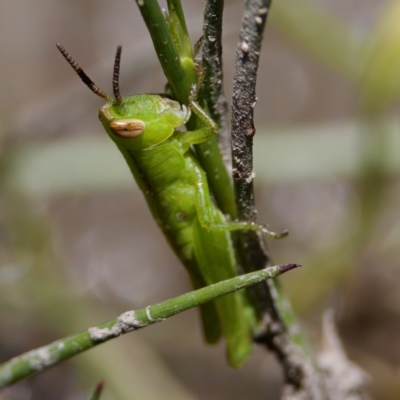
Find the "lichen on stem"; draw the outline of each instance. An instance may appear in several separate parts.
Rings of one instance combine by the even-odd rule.
[[[184,311],[211,301],[216,298],[253,285],[265,279],[273,278],[291,269],[298,267],[298,264],[286,264],[278,266],[269,267],[260,271],[240,276],[205,287],[139,310],[130,310],[107,322],[78,333],[56,341],[50,344],[28,352],[12,359],[0,365],[0,389],[8,386],[31,375],[42,371],[60,362],[70,358],[100,344],[129,332],[142,328],[170,317]]]
[[[257,212],[255,206],[253,180],[254,176],[253,167],[253,138],[256,132],[254,124],[254,109],[257,101],[256,92],[256,83],[262,39],[267,18],[271,4],[271,0],[247,0],[245,6],[240,32],[236,56],[232,101],[232,143],[233,177],[238,220],[256,221]],[[282,292],[278,283],[267,284],[264,282],[252,288],[253,294],[257,307],[262,313],[261,318],[263,322],[256,338],[258,342],[266,345],[278,358],[282,366],[285,377],[286,386],[290,391],[307,393],[311,399],[323,398],[318,372],[314,367],[315,362],[309,352],[306,340],[297,324],[289,303]],[[237,233],[240,239],[236,241],[241,265],[246,272],[257,270],[271,264],[271,259],[261,235],[255,232],[245,231]]]

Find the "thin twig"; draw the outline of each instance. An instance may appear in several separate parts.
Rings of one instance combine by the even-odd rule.
[[[238,211],[240,219],[256,221],[253,187],[253,158],[252,153],[253,137],[255,133],[253,118],[256,101],[256,95],[255,91],[257,74],[262,38],[270,1],[266,0],[248,0],[246,5],[239,37],[239,41],[236,58],[235,72],[233,86],[232,109],[232,126],[234,181],[237,198]]]
[[[260,51],[265,25],[271,2],[270,0],[247,0],[245,7],[236,55],[236,59],[232,103],[232,148],[234,185],[236,196],[236,204],[239,220],[256,221],[257,212],[255,207],[253,185],[253,157],[252,153],[253,137],[256,131],[253,123],[254,109],[257,100],[255,90]],[[263,312],[264,326],[257,339],[275,353],[283,368],[286,382],[285,391],[295,393],[299,396],[305,394],[311,399],[318,399],[323,398],[318,375],[314,367],[315,362],[307,352],[306,342],[299,329],[288,302],[283,295],[278,285],[274,283],[268,286],[263,283],[254,287],[255,298],[259,309]],[[241,260],[241,264],[245,271],[250,271],[262,268],[271,263],[270,258],[261,236],[253,232],[239,232],[240,238],[238,251]]]
[[[270,1],[247,1],[240,31],[238,48],[236,54],[236,59],[232,101],[232,142],[233,174],[237,211],[239,220],[255,221],[257,213],[255,207],[253,185],[253,160],[252,149],[255,130],[253,120],[253,115],[256,98],[255,89],[261,43]],[[246,231],[240,234],[240,247],[239,251],[242,265],[246,271],[256,270],[262,268],[270,263],[270,258],[262,239],[258,233]],[[277,316],[271,295],[266,285],[259,285],[255,288],[258,309],[272,315],[277,321]]]
[[[202,60],[205,71],[204,88],[203,93],[210,115],[220,128],[218,139],[219,147],[223,156],[225,166],[231,176],[232,170],[231,143],[228,116],[228,105],[224,94],[223,87],[222,50],[222,23],[224,4],[224,0],[208,0],[205,5],[203,31],[203,45]]]
[[[136,311],[132,310],[124,313],[112,320],[82,332],[56,341],[50,344],[16,357],[0,365],[0,389],[12,384],[35,373],[40,372],[60,362],[100,344],[124,334],[163,320],[179,313],[206,303],[216,298],[253,285],[265,279],[273,278],[289,270],[301,266],[297,264],[287,264],[267,268],[257,272],[240,276],[211,285]]]

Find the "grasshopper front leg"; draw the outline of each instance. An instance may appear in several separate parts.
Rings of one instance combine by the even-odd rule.
[[[197,97],[199,89],[199,82],[193,86],[189,99],[189,107],[194,114],[204,123],[205,127],[193,131],[189,131],[181,133],[179,139],[180,140],[187,144],[192,145],[203,143],[207,141],[217,135],[219,131],[219,127],[215,122],[206,112],[200,105],[197,101]]]

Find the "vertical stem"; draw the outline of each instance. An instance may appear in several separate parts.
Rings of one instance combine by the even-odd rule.
[[[180,55],[177,50],[167,22],[157,0],[150,0],[142,1],[136,0],[137,4],[151,36],[156,53],[167,79],[179,101],[186,105],[192,82],[187,79],[186,72],[181,62]]]
[[[188,56],[186,45],[179,49],[177,33],[176,29],[185,36],[186,32],[186,24],[182,23],[183,15],[180,0],[172,0],[168,1],[169,10],[171,15],[167,16],[162,12],[157,0],[136,0],[143,18],[151,35],[154,46],[161,65],[177,99],[181,103],[187,105],[191,87],[196,81],[196,75],[194,71],[194,63],[192,58]],[[234,219],[235,208],[234,196],[231,181],[218,147],[217,139],[213,138],[207,142],[195,146],[198,157],[202,166],[206,171],[209,184],[219,207],[224,214],[230,214]],[[193,114],[187,125],[188,130],[195,130],[204,126]],[[180,53],[180,49],[184,54]]]
[[[255,89],[262,38],[270,2],[269,0],[247,1],[246,8],[242,21],[242,27],[240,31],[238,48],[236,54],[235,72],[233,86],[232,109],[232,126],[234,181],[239,216],[241,219],[255,221],[256,215],[253,187],[253,160],[252,149],[255,130],[253,119],[256,100]]]
[[[221,151],[225,165],[231,176],[232,170],[232,164],[230,132],[228,118],[228,105],[224,94],[223,87],[222,52],[222,24],[224,0],[207,0],[205,6],[203,32],[203,46],[202,59],[205,72],[204,85],[204,98],[210,115],[220,128],[218,139],[219,147]],[[235,218],[236,214],[235,203],[232,206],[231,218]]]
[[[220,128],[218,139],[213,139],[207,142],[195,146],[197,155],[203,167],[206,171],[208,180],[219,207],[224,214],[228,214],[232,219],[236,219],[236,214],[234,194],[230,176],[232,167],[230,145],[229,130],[227,118],[227,104],[223,93],[222,50],[222,21],[224,4],[224,0],[208,0],[205,5],[203,31],[203,40],[202,63],[205,70],[205,76],[203,89],[204,103],[201,105],[206,108]],[[219,150],[218,157],[209,157]]]
[[[269,11],[271,0],[247,0],[245,7],[236,55],[236,59],[232,101],[232,147],[234,187],[236,195],[236,206],[239,219],[244,220],[256,221],[257,212],[255,206],[253,186],[253,161],[252,148],[255,131],[253,119],[256,100],[255,90],[261,44],[267,16]],[[304,395],[311,399],[322,399],[321,382],[313,359],[309,353],[305,339],[301,333],[293,314],[289,303],[283,294],[278,284],[267,285],[261,284],[254,286],[254,296],[259,308],[263,313],[264,330],[257,336],[258,342],[265,344],[275,354],[281,363],[285,375],[286,385],[285,389],[300,396]],[[246,272],[263,268],[271,263],[269,255],[265,247],[261,235],[248,231],[239,233],[238,250],[242,265]]]
[[[232,147],[234,187],[236,196],[236,206],[239,220],[256,221],[257,212],[255,206],[253,184],[253,158],[252,149],[255,130],[253,119],[256,100],[255,90],[261,44],[270,1],[252,1],[247,0],[239,37],[239,42],[236,54],[236,59],[232,101]],[[247,271],[257,270],[270,263],[270,258],[261,236],[257,233],[248,231],[239,233],[240,239],[240,245],[239,252],[243,268]],[[260,310],[274,315],[274,320],[278,318],[274,308],[271,295],[265,284],[257,286],[255,297]]]

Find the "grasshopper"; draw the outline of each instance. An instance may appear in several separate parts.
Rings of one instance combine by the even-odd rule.
[[[230,234],[234,230],[253,230],[262,232],[273,238],[286,237],[287,231],[275,233],[268,230],[265,226],[245,221],[228,221],[212,200],[206,175],[190,146],[205,142],[218,133],[218,127],[196,101],[199,85],[194,85],[189,100],[189,106],[182,105],[165,95],[153,94],[144,94],[122,97],[119,88],[119,73],[122,47],[118,46],[114,64],[113,83],[114,99],[101,89],[88,77],[63,46],[57,44],[58,49],[83,81],[94,93],[108,101],[99,111],[99,117],[107,133],[123,155],[138,185],[145,197],[154,218],[174,251],[188,272],[192,283],[195,289],[237,276],[238,268]],[[257,322],[254,312],[244,292],[235,292],[200,307],[206,339],[209,343],[216,343],[223,334],[227,342],[227,354],[229,363],[235,367],[241,366],[252,352],[252,338]],[[204,128],[184,132],[177,130],[189,120],[192,112],[204,122]]]

